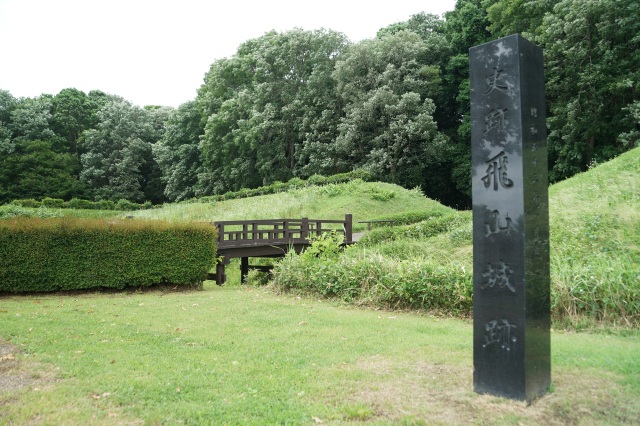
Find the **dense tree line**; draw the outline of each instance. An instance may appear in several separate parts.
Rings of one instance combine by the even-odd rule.
[[[640,144],[640,49],[640,4],[634,0],[458,0],[454,9],[443,17],[420,13],[380,30],[375,38],[351,44],[343,34],[331,30],[271,32],[242,44],[233,56],[213,62],[195,99],[176,108],[138,107],[123,99],[97,91],[86,93],[68,88],[55,95],[18,99],[0,89],[0,203],[17,198],[79,198],[161,203],[267,185],[272,182],[365,169],[376,179],[411,187],[420,186],[427,195],[457,207],[470,206],[470,152],[468,48],[517,31],[544,48],[551,180],[556,182]]]

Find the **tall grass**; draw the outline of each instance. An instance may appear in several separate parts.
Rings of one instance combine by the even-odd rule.
[[[640,327],[640,149],[635,149],[616,159],[550,188],[550,224],[552,315],[555,327],[572,328],[596,327],[600,325],[630,327]],[[472,234],[470,211],[440,215],[415,224],[374,229],[361,240],[360,246],[335,259],[306,263],[288,259],[277,269],[274,284],[281,287],[313,290],[323,295],[389,307],[445,310],[462,315],[469,314],[467,295],[472,268]],[[427,284],[434,274],[444,278],[437,284],[448,291],[437,293]],[[403,300],[393,299],[390,294],[405,295]],[[418,303],[422,298],[428,302]]]
[[[607,323],[636,326],[640,324],[640,149],[634,149],[613,160],[551,187],[550,192],[550,222],[552,243],[551,266],[553,285],[553,304],[556,320],[578,324],[600,321]]]

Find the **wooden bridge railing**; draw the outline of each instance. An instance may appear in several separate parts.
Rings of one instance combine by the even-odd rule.
[[[345,235],[345,244],[351,244],[353,239],[352,224],[352,214],[346,214],[344,220],[318,220],[305,218],[297,219],[256,220],[240,221],[222,221],[213,223],[218,227],[219,232],[218,239],[218,248],[239,247],[250,245],[267,245],[297,243],[305,244],[309,237],[334,230]]]
[[[335,231],[344,235],[344,245],[353,244],[352,215],[347,213],[344,220],[318,220],[305,218],[299,219],[282,219],[235,221],[221,221],[212,223],[217,226],[219,232],[217,249],[220,260],[216,266],[215,280],[219,284],[223,284],[226,280],[225,265],[229,264],[230,258],[241,258],[241,278],[243,282],[250,268],[266,268],[262,266],[250,266],[248,262],[249,257],[283,257],[287,251],[292,249],[298,252],[304,249],[309,243],[309,237],[327,232]]]

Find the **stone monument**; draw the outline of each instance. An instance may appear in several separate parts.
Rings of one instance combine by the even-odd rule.
[[[481,45],[470,49],[470,68],[472,144],[473,245],[474,267],[473,293],[474,305],[474,391],[489,394],[530,402],[545,393],[550,385],[550,290],[547,158],[543,64],[542,49],[516,34]]]

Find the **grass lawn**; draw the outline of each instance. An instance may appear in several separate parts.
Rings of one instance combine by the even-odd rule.
[[[640,343],[638,331],[626,331],[624,335],[552,332],[553,391],[532,405],[473,393],[472,385],[472,325],[470,321],[425,316],[414,313],[389,312],[341,306],[331,302],[275,294],[263,288],[219,287],[207,282],[202,291],[174,292],[158,290],[140,293],[93,293],[73,295],[5,296],[0,299],[0,424],[309,424],[469,424],[636,424],[640,419]]]

